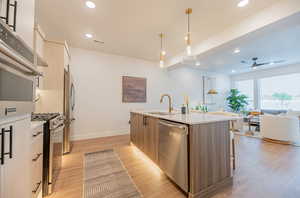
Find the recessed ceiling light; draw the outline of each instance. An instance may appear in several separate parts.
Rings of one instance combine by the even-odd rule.
[[[244,7],[249,4],[249,0],[240,0],[239,4],[238,2],[238,7]]]
[[[270,62],[270,65],[274,65],[275,63],[274,62]]]
[[[200,66],[201,64],[198,60],[195,64],[196,66]]]
[[[238,48],[237,47],[234,51],[235,54],[240,53],[240,49]]]
[[[96,6],[94,2],[90,1],[86,1],[86,6],[89,8],[95,8]]]
[[[234,73],[237,71],[233,70],[230,72]]]
[[[92,38],[94,36],[92,34],[86,33],[85,36],[87,38]]]

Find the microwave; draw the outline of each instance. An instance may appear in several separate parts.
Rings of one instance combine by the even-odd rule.
[[[14,33],[10,29],[7,25],[0,21],[0,119],[7,117],[31,113],[34,111],[35,87],[35,81],[36,77],[41,75],[38,71],[34,65],[34,54],[32,50]]]

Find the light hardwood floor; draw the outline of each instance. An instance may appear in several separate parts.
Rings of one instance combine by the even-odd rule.
[[[240,136],[236,136],[237,167],[234,173],[234,183],[233,187],[227,188],[222,192],[212,198],[300,198],[300,147],[295,147],[264,142],[259,139]],[[53,193],[49,198],[82,198],[82,193],[83,185],[82,180],[83,176],[83,154],[87,152],[91,152],[105,149],[114,148],[119,155],[121,159],[135,183],[146,198],[177,198],[186,197],[173,183],[169,181],[163,173],[157,168],[151,165],[151,162],[141,156],[141,154],[133,147],[129,145],[129,135],[112,137],[74,142],[72,153],[63,157],[63,166]]]

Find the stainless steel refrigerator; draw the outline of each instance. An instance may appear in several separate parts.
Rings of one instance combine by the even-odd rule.
[[[70,153],[71,151],[72,146],[71,145],[70,136],[73,130],[75,118],[74,119],[75,101],[75,89],[73,79],[69,69],[64,71],[64,108],[65,124],[63,142],[63,153],[66,154]]]

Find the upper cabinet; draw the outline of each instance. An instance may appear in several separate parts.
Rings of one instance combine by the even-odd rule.
[[[48,66],[47,61],[45,59],[45,48],[46,36],[42,29],[41,28],[38,24],[35,24],[34,31],[34,48],[36,55],[37,60],[36,65],[39,66],[45,67]]]
[[[22,0],[18,0],[17,16],[16,23],[16,31],[19,36],[24,40],[27,45],[33,49],[33,34],[34,24],[35,4],[35,0],[25,0],[27,1]]]
[[[35,7],[35,0],[2,0],[0,3],[1,9],[0,14],[3,21],[9,25],[26,44],[32,49],[33,49],[33,33],[34,29]]]
[[[71,60],[70,51],[67,43],[65,40],[64,49],[64,66],[67,71],[69,70],[70,58]]]
[[[16,31],[19,36],[24,40],[27,45],[33,49],[33,35],[34,27],[35,7],[35,0],[18,0],[17,3],[17,10],[16,27]],[[11,1],[13,0],[9,0]]]
[[[35,48],[37,55],[43,59],[44,58],[44,54],[45,38],[45,34],[42,30],[40,26],[37,24],[35,25],[34,34],[35,39],[36,45],[35,43]]]

